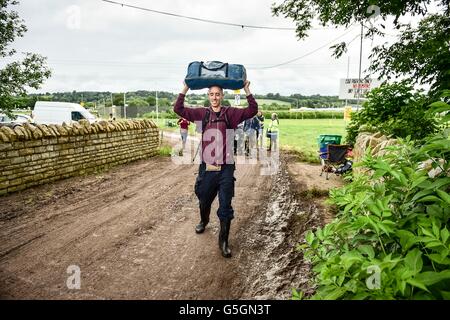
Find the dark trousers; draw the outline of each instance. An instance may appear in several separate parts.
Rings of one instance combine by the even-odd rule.
[[[220,220],[234,219],[234,211],[231,204],[234,194],[235,180],[234,176],[235,166],[234,164],[228,164],[222,165],[221,171],[206,171],[206,166],[203,162],[199,167],[199,171],[195,185],[195,193],[199,200],[200,209],[205,208],[210,208],[217,194],[219,197],[219,207],[217,213]]]

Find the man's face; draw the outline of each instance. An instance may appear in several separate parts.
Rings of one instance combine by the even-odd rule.
[[[220,87],[214,86],[209,89],[208,94],[209,100],[212,107],[216,107],[220,106],[222,100],[224,95],[223,96],[223,91]]]

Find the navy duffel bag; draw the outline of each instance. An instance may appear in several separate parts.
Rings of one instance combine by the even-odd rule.
[[[217,61],[200,62],[196,61],[189,64],[185,81],[188,87],[194,90],[206,88],[216,85],[226,89],[230,89],[235,90],[243,88],[246,80],[246,71],[244,65],[224,63]]]

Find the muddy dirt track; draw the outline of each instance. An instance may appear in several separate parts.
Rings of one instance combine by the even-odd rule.
[[[197,199],[193,191],[198,165],[177,166],[169,157],[157,157],[114,168],[101,174],[73,178],[34,188],[0,198],[0,299],[259,299],[285,299],[291,297],[291,288],[307,288],[309,267],[294,248],[304,231],[321,223],[321,207],[313,201],[302,202],[297,193],[302,187],[292,181],[288,168],[289,157],[281,156],[281,167],[277,175],[269,176],[259,175],[260,165],[238,165],[236,172],[236,196],[233,201],[235,216],[231,226],[230,240],[233,256],[230,260],[222,258],[217,243],[218,229],[217,198],[213,205],[210,224],[204,234],[196,235],[193,228],[199,220]],[[67,268],[71,265],[79,266],[81,273],[81,289],[68,289],[66,283],[68,277]]]

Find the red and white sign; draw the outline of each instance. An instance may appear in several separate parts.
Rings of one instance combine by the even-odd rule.
[[[372,79],[341,79],[340,84],[339,99],[359,99],[366,99],[366,94],[374,88],[378,87],[381,83],[380,81]]]

